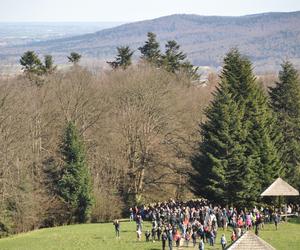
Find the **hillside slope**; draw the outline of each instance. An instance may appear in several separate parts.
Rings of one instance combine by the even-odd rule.
[[[3,60],[16,60],[23,52],[29,49],[37,51],[44,54],[49,53],[55,55],[58,60],[62,60],[66,55],[72,51],[77,51],[81,53],[86,57],[107,60],[111,59],[115,54],[116,46],[125,45],[130,45],[134,50],[142,45],[146,38],[146,33],[149,31],[156,33],[161,43],[171,39],[177,40],[194,64],[200,65],[217,66],[221,64],[223,55],[232,47],[239,47],[241,51],[250,57],[254,62],[257,67],[262,67],[267,70],[279,65],[282,60],[289,58],[300,64],[300,11],[296,12],[284,13],[268,13],[236,17],[205,16],[191,15],[173,15],[145,21],[130,23],[113,28],[90,34],[55,40],[36,43],[25,46],[19,46],[0,48],[0,58]]]

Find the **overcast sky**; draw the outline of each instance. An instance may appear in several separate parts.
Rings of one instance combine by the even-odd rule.
[[[56,21],[60,22],[69,21],[91,21],[95,22],[100,21],[134,21],[148,19],[178,13],[190,13],[202,15],[219,15],[234,16],[266,12],[279,12],[296,11],[300,10],[300,0],[145,0],[52,0],[0,0],[0,21]]]

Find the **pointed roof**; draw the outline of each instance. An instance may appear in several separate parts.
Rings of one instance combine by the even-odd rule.
[[[275,250],[275,248],[257,236],[252,232],[251,231],[247,231],[247,232],[234,242],[228,249],[229,250],[271,250]]]
[[[299,196],[299,191],[294,188],[291,186],[286,182],[280,178],[278,178],[260,195],[263,196]]]

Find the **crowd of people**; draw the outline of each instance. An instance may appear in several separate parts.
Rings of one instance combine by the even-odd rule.
[[[130,220],[136,222],[136,227],[137,239],[141,242],[143,233],[143,220],[151,221],[152,225],[151,230],[145,230],[144,234],[146,241],[161,241],[163,250],[167,249],[172,250],[175,244],[177,248],[181,245],[189,246],[190,245],[199,247],[199,250],[203,250],[206,244],[213,246],[216,242],[217,233],[222,234],[219,242],[223,250],[229,245],[224,232],[229,226],[232,232],[230,242],[236,241],[245,231],[253,229],[258,236],[259,230],[264,227],[264,222],[274,222],[276,229],[281,219],[280,211],[273,208],[254,208],[250,210],[230,207],[213,206],[206,200],[200,199],[183,202],[171,200],[166,202],[158,203],[145,206],[130,208]],[[288,206],[289,213],[299,211],[299,206]],[[119,235],[119,230],[120,224],[115,224],[117,237]],[[224,231],[220,233],[220,227]]]

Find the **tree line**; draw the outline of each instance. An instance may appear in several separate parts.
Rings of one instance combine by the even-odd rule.
[[[156,34],[148,31],[147,38],[143,46],[138,48],[141,54],[140,59],[145,62],[157,68],[162,68],[168,72],[177,73],[183,73],[193,80],[198,80],[200,76],[198,72],[199,67],[194,66],[187,58],[187,56],[184,52],[180,50],[180,45],[174,40],[167,41],[165,45],[165,54],[161,53],[160,45],[156,38]],[[36,80],[42,80],[36,77],[46,74],[50,74],[56,70],[52,55],[45,55],[43,64],[34,51],[26,51],[20,60],[20,63],[27,76]],[[121,46],[117,48],[117,53],[115,60],[106,62],[114,69],[121,69],[125,70],[132,65],[132,57],[134,53],[129,46]],[[77,66],[82,56],[76,52],[71,52],[69,56],[67,56],[68,62],[70,62]]]

